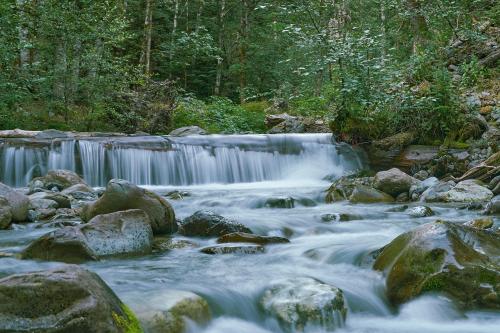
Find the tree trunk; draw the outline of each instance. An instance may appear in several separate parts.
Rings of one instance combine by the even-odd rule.
[[[240,103],[242,105],[245,101],[246,77],[247,46],[247,40],[248,36],[249,22],[248,15],[249,7],[248,0],[242,0],[242,6],[240,20],[240,32],[239,55],[239,62],[240,67],[239,74]]]
[[[28,65],[30,56],[29,55],[29,49],[27,48],[28,40],[28,29],[26,25],[26,16],[24,7],[25,7],[26,0],[16,0],[17,6],[18,6],[19,16],[18,38],[19,40],[19,60],[20,68],[24,68]]]
[[[205,1],[203,0],[199,0],[199,4],[197,13],[196,20],[195,32],[198,33],[201,25],[201,18],[205,4]]]
[[[421,12],[422,8],[419,0],[407,0],[411,13],[411,24],[413,32],[413,54],[417,54],[422,48],[425,42],[426,38],[428,34],[428,27],[425,18]]]
[[[225,27],[226,3],[226,0],[220,0],[220,3],[218,21],[219,30],[218,37],[218,43],[219,51],[222,53],[223,48]],[[221,85],[223,66],[223,61],[222,54],[217,57],[216,80],[214,92],[215,96],[220,96],[221,92]]]
[[[151,71],[151,59],[152,27],[153,23],[152,22],[153,10],[154,0],[146,0],[146,8],[144,28],[144,33],[143,50],[142,50],[140,62],[143,66],[145,74],[149,75]]]

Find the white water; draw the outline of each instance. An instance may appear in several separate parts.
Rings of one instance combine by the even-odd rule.
[[[332,143],[331,134],[311,134],[309,135],[280,135],[212,136],[181,138],[146,137],[140,138],[85,139],[64,141],[57,140],[44,147],[27,148],[15,142],[8,142],[0,151],[0,159],[3,170],[0,181],[13,186],[24,186],[37,174],[42,175],[52,169],[67,169],[81,173],[86,181],[93,186],[104,186],[109,179],[116,178],[125,179],[137,184],[150,185],[181,185],[223,183],[238,183],[301,178],[316,179],[329,175],[340,175],[348,169],[359,167],[361,162],[353,159],[349,160],[338,154],[336,145]]]
[[[283,163],[282,174],[262,182],[202,184],[186,186],[159,186],[152,181],[148,187],[161,194],[174,190],[188,191],[191,195],[180,201],[171,201],[178,218],[185,218],[200,209],[209,209],[247,225],[258,235],[282,235],[289,232],[291,243],[269,246],[264,254],[252,255],[229,255],[211,256],[198,252],[201,247],[214,244],[214,239],[189,239],[199,244],[194,248],[178,249],[168,252],[124,260],[107,260],[85,264],[87,268],[97,272],[132,309],[157,306],[158,298],[154,296],[174,290],[183,290],[197,293],[208,299],[214,319],[205,327],[192,326],[189,333],[284,333],[274,318],[264,314],[258,307],[259,297],[274,281],[289,277],[312,277],[343,289],[349,309],[345,326],[335,332],[342,333],[487,333],[496,332],[500,326],[500,314],[496,312],[462,312],[456,309],[454,303],[439,295],[426,295],[395,309],[389,305],[384,295],[385,291],[384,279],[381,274],[372,270],[365,260],[367,254],[385,245],[398,235],[415,227],[439,218],[464,223],[478,213],[445,206],[432,206],[438,216],[426,218],[411,218],[404,213],[386,212],[395,205],[353,205],[346,203],[324,204],[324,191],[330,184],[320,179],[326,174],[346,172],[359,162],[349,160],[353,157],[339,156],[336,150],[330,152],[332,156],[322,153],[318,156],[294,160],[298,156],[308,156],[304,148],[299,155],[276,157],[290,163]],[[49,229],[35,229],[35,225],[25,225],[9,231],[0,231],[0,252],[18,252],[32,240],[47,232]],[[0,258],[0,276],[54,267],[61,264]],[[312,208],[298,205],[292,209],[278,209],[260,208],[267,198],[283,196],[310,199],[318,204]],[[262,136],[252,136],[248,138],[238,138],[240,154],[259,154],[265,147],[254,144]],[[360,221],[322,223],[321,214],[348,213],[363,216]],[[234,136],[223,139],[214,138],[213,143],[227,148]],[[308,327],[304,333],[325,333],[322,328]],[[88,160],[87,165],[98,165],[89,155],[85,155]],[[98,158],[105,156],[96,149],[92,153]],[[338,161],[338,164],[325,165],[325,161]],[[142,163],[137,156],[131,163]],[[284,153],[276,144],[272,149]],[[195,139],[183,139],[193,143]],[[145,177],[138,174],[130,177]]]

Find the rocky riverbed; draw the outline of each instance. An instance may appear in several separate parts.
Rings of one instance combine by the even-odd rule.
[[[483,182],[468,176],[445,179],[418,177],[393,168],[369,175],[358,175],[345,164],[338,164],[334,182],[306,176],[247,183],[176,186],[140,186],[124,180],[110,180],[105,187],[91,187],[76,173],[66,170],[54,170],[21,188],[0,185],[0,331],[67,332],[194,332],[198,333],[315,332],[493,332],[500,323],[500,250],[498,182],[496,175],[475,171],[469,174],[482,175]],[[499,163],[493,158],[480,170],[490,170]]]

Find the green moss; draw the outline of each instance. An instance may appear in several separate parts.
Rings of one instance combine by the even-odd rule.
[[[126,317],[121,316],[113,311],[112,315],[115,322],[118,327],[122,328],[124,333],[144,333],[139,322],[135,315],[129,307],[124,304],[121,305],[123,312]]]

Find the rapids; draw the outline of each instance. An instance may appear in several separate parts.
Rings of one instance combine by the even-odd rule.
[[[437,217],[411,218],[406,213],[386,211],[395,205],[352,205],[347,202],[324,204],[324,192],[330,183],[324,177],[336,177],[360,167],[364,161],[355,152],[335,146],[326,135],[260,136],[245,136],[184,138],[180,139],[160,138],[151,143],[132,146],[122,140],[106,145],[104,140],[72,140],[33,149],[11,144],[2,148],[3,179],[18,186],[25,186],[34,169],[41,173],[55,166],[82,171],[87,181],[97,186],[103,185],[110,176],[122,176],[163,194],[173,190],[190,192],[183,200],[171,201],[178,217],[182,219],[200,209],[209,209],[243,223],[258,234],[288,236],[292,243],[268,246],[266,253],[254,255],[207,255],[199,252],[199,247],[214,244],[216,240],[192,239],[200,246],[134,258],[94,262],[83,265],[99,274],[129,307],[155,306],[149,303],[153,296],[163,290],[183,290],[195,292],[208,299],[214,319],[205,327],[190,326],[191,333],[256,333],[283,332],[276,321],[259,310],[258,301],[265,288],[275,281],[286,277],[309,276],[341,288],[344,292],[349,309],[345,326],[334,332],[448,332],[452,333],[495,332],[500,326],[500,314],[493,312],[462,312],[456,309],[452,302],[440,295],[426,295],[397,308],[391,307],[384,296],[385,284],[381,274],[372,270],[368,253],[385,245],[398,235],[419,225],[439,218],[466,222],[478,213],[444,205],[432,205]],[[18,252],[32,240],[49,231],[29,225],[16,225],[14,230],[0,231],[0,252]],[[55,267],[61,264],[35,261],[22,261],[15,258],[0,258],[0,276]],[[306,200],[307,205],[301,205],[299,199],[294,209],[274,209],[262,207],[267,198],[285,196]],[[322,222],[321,215],[337,213],[355,214],[359,219],[347,222]],[[325,332],[319,327],[307,327],[306,333]]]

